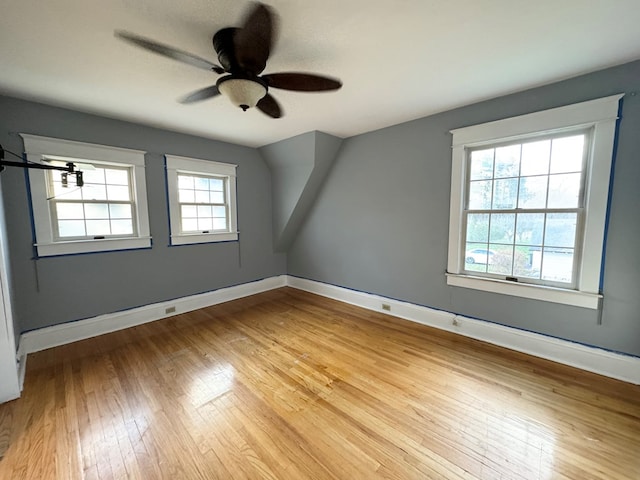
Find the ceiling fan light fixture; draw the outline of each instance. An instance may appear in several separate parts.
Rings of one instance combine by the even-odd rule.
[[[223,77],[218,84],[218,90],[230,100],[232,104],[241,108],[245,111],[249,108],[253,108],[267,93],[267,88],[264,84],[257,81],[247,79],[228,77]]]

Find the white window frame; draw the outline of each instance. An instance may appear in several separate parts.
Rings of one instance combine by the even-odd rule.
[[[29,182],[36,240],[35,246],[39,257],[147,248],[151,247],[146,189],[144,151],[121,148],[25,134],[20,134],[23,139],[27,160],[34,163],[47,164],[44,160],[48,157],[57,157],[71,162],[123,166],[131,169],[133,202],[134,207],[135,235],[129,236],[74,240],[55,239],[52,215],[48,199],[47,170],[29,169]]]
[[[166,154],[165,159],[166,175],[170,222],[170,246],[181,245],[234,241],[238,240],[237,221],[236,176],[237,165],[206,160],[170,155]],[[181,232],[181,218],[178,194],[178,173],[220,177],[224,179],[227,198],[225,200],[228,206],[228,229],[224,231],[213,231],[206,233]]]
[[[446,278],[449,285],[594,309],[599,308],[601,297],[600,284],[613,152],[620,100],[624,93],[594,100],[477,125],[452,130],[452,166],[448,258]],[[465,200],[468,149],[497,143],[524,140],[580,129],[593,129],[585,173],[585,220],[582,232],[582,252],[578,262],[578,272],[575,289],[520,283],[464,273],[464,253],[465,243],[463,223]]]

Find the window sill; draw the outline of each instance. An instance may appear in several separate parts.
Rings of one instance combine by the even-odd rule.
[[[193,234],[171,235],[171,246],[180,245],[211,243],[233,241],[238,241],[238,232],[223,232],[219,233]]]
[[[453,286],[467,288],[520,297],[574,306],[591,309],[598,309],[602,295],[598,294],[558,288],[543,286],[519,283],[504,280],[490,279],[466,275],[447,273],[447,284]]]
[[[151,248],[151,237],[138,237],[136,238],[115,238],[95,240],[88,240],[68,241],[42,244],[42,243],[35,244],[39,258],[40,257],[105,252],[123,250]]]

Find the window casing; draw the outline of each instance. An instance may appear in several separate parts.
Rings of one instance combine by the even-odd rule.
[[[49,256],[143,248],[151,248],[151,239],[149,232],[144,163],[145,152],[134,150],[22,134],[28,162],[62,165],[72,161],[84,175],[84,186],[77,188],[74,177],[69,175],[67,187],[63,185],[61,172],[52,170],[29,170],[29,178],[37,252],[39,256]]]
[[[600,284],[609,183],[619,101],[622,94],[489,123],[453,130],[451,210],[447,282],[451,285],[596,309],[601,297]]]
[[[231,164],[166,155],[166,173],[170,218],[170,245],[179,245],[238,240],[236,204],[236,166]]]

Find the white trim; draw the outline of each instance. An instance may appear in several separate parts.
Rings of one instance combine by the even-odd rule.
[[[447,284],[455,286],[469,288],[595,309],[599,307],[600,280],[611,167],[619,103],[624,94],[618,94],[607,97],[496,121],[452,130],[452,166],[447,270]],[[556,290],[546,290],[523,284],[509,287],[464,273],[463,256],[465,241],[463,237],[464,195],[466,180],[467,149],[502,141],[520,140],[580,128],[593,128],[585,176],[585,222],[582,236],[580,263],[576,280],[576,290],[565,289],[565,294],[561,294]],[[545,293],[550,293],[549,299],[545,297]]]
[[[166,154],[165,158],[166,166],[166,178],[168,195],[170,222],[170,245],[182,245],[228,241],[238,241],[237,220],[236,175],[237,165],[233,164],[177,156]],[[177,179],[178,173],[209,175],[222,177],[225,182],[227,195],[226,202],[228,206],[228,231],[213,231],[206,233],[197,233],[193,232],[183,233],[181,229],[181,223],[180,206],[178,196]]]
[[[448,285],[485,291],[489,292],[538,300],[592,309],[598,309],[603,295],[552,287],[542,285],[524,284],[498,279],[446,273]]]
[[[237,165],[235,164],[218,162],[210,160],[205,160],[166,154],[165,157],[167,161],[167,169],[196,174],[200,173],[210,173],[216,175],[221,175],[235,177],[236,173]]]
[[[625,355],[556,338],[494,323],[473,319],[447,312],[367,293],[352,290],[292,276],[286,276],[288,286],[382,313],[391,315],[411,321],[462,335],[521,352],[631,383],[640,385],[640,357]],[[383,303],[390,306],[390,311],[381,309]]]
[[[18,379],[20,391],[22,393],[26,372],[27,353],[17,356],[18,366]]]
[[[101,315],[86,319],[52,326],[24,333],[20,336],[20,345],[18,351],[18,357],[26,356],[27,354],[112,332],[202,308],[237,299],[285,286],[286,282],[285,276],[278,276],[203,293],[148,305],[124,311]],[[166,308],[175,307],[175,312],[166,313]]]
[[[137,235],[130,237],[66,241],[54,240],[53,221],[47,198],[47,182],[44,170],[29,170],[29,179],[34,223],[38,256],[50,256],[132,249],[151,247],[151,241],[148,214],[144,151],[121,148],[25,134],[20,134],[24,141],[25,152],[29,161],[35,163],[45,163],[45,157],[61,157],[65,160],[81,163],[110,164],[128,167],[131,171]]]
[[[4,214],[4,206],[1,199],[2,193],[0,188],[0,403],[18,398],[21,390],[19,382],[19,366],[16,361],[15,355],[16,351],[14,325],[7,265],[9,260],[6,241],[7,237],[6,224]]]
[[[174,246],[205,243],[214,243],[219,242],[234,241],[238,240],[238,236],[239,232],[212,232],[204,234],[186,234],[170,235],[170,244]]]
[[[610,96],[536,112],[471,126],[450,130],[454,137],[453,147],[462,146],[479,146],[496,142],[522,138],[533,133],[543,135],[563,129],[574,129],[590,126],[602,122],[608,122],[617,120],[619,101],[625,94],[618,94]]]
[[[117,238],[109,238],[98,240],[80,240],[59,242],[47,243],[35,243],[38,250],[38,255],[43,257],[46,256],[65,255],[85,253],[106,252],[119,250],[151,248],[151,237],[145,237]]]
[[[25,149],[28,154],[44,156],[58,156],[72,158],[100,160],[104,162],[109,162],[133,164],[144,166],[144,159],[145,151],[87,143],[21,133],[19,135],[24,139]]]

